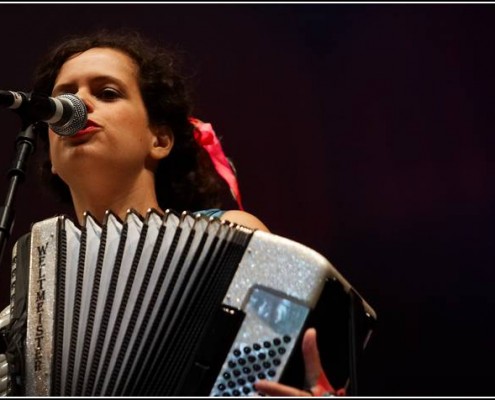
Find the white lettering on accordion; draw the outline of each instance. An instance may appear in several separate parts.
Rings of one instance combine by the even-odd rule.
[[[42,343],[44,336],[44,332],[43,309],[45,301],[45,292],[44,283],[46,279],[45,270],[45,262],[46,252],[49,242],[48,242],[43,246],[37,246],[38,254],[38,273],[36,297],[36,308],[37,320],[35,337],[36,349],[35,347],[34,368],[35,371],[40,371],[42,367],[42,360],[43,348]]]

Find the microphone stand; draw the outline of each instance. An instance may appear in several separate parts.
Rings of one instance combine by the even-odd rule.
[[[34,131],[34,125],[32,120],[26,117],[21,115],[22,121],[22,127],[16,139],[16,152],[14,160],[9,170],[7,175],[10,180],[5,199],[5,203],[0,208],[0,263],[2,262],[5,248],[13,229],[15,218],[15,211],[13,207],[18,185],[25,180],[25,173],[28,156],[34,152],[35,146],[36,135]]]

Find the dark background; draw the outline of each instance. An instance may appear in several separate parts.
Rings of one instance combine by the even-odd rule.
[[[376,310],[380,320],[363,360],[358,394],[376,396],[493,395],[495,343],[494,302],[494,182],[495,4],[329,4],[215,5],[187,4],[45,5],[1,4],[0,9],[1,89],[29,91],[33,66],[52,43],[66,34],[88,31],[100,27],[133,27],[166,45],[179,47],[195,70],[196,116],[212,123],[228,155],[235,161],[246,209],[259,217],[273,232],[307,245],[326,256]],[[30,229],[30,223],[58,213],[62,208],[41,194],[30,174],[16,198],[16,222],[0,273],[0,302],[8,303],[10,253],[13,240]],[[0,112],[0,171],[10,168],[19,121],[14,113]],[[6,177],[0,189],[5,193]]]

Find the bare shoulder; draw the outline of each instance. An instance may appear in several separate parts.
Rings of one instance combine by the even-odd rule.
[[[247,227],[252,229],[256,229],[264,231],[269,232],[268,228],[264,225],[262,221],[255,216],[247,212],[239,210],[228,210],[222,215],[221,219],[233,222]]]

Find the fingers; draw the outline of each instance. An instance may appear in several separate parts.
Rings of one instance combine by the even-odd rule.
[[[313,328],[308,328],[304,334],[302,344],[302,349],[305,367],[305,378],[307,387],[313,387],[317,382],[322,369],[316,338],[316,330]]]
[[[266,380],[260,380],[254,384],[255,388],[258,393],[270,396],[286,396],[305,397],[313,395],[310,392],[302,390],[289,386],[275,382]]]
[[[311,392],[315,396],[319,396],[330,393],[335,393],[335,390],[328,380],[322,366],[316,339],[316,330],[313,328],[309,328],[305,333],[303,339],[302,348],[305,366],[305,371],[306,387],[309,387]]]

